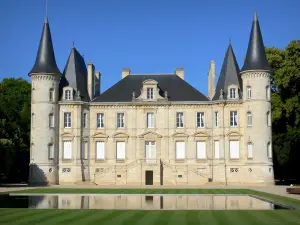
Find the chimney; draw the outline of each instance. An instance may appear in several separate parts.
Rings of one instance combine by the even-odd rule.
[[[95,97],[99,96],[100,94],[101,77],[101,75],[99,71],[96,71],[95,76]]]
[[[184,68],[176,68],[175,74],[179,76],[180,78],[184,80]]]
[[[130,75],[131,71],[130,68],[123,68],[122,71],[122,78],[123,80],[126,76]]]
[[[215,61],[213,60],[211,60],[210,63],[208,75],[208,96],[211,100],[214,97],[215,93],[215,74],[216,76]]]
[[[95,69],[94,65],[90,62],[88,64],[88,85],[87,90],[88,88],[88,93],[90,97],[91,101],[94,97],[94,83]]]

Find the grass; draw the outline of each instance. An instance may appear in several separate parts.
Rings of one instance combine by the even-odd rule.
[[[293,224],[300,224],[300,210],[252,210],[208,211],[143,211],[133,210],[129,211],[111,210],[84,210],[80,209],[76,210],[60,209],[0,209],[0,224],[19,225],[28,224],[32,225],[37,224],[42,225],[63,224],[65,225],[70,224],[74,225],[89,224],[113,225],[118,224],[127,225],[192,225],[196,224],[219,225],[229,225],[237,224],[241,225],[268,224],[282,224],[286,225]],[[245,189],[92,189],[43,188],[20,191],[15,191],[11,193],[73,193],[77,194],[84,193],[90,194],[105,193],[121,193],[158,194],[197,194],[252,194],[282,203],[300,207],[300,201],[293,199],[279,196],[262,192]]]

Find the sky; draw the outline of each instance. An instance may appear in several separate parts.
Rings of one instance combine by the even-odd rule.
[[[86,63],[92,62],[101,73],[101,93],[121,79],[121,68],[130,68],[132,73],[136,74],[163,73],[174,73],[176,68],[184,68],[186,81],[203,93],[207,94],[208,72],[210,60],[216,60],[217,79],[218,78],[230,38],[240,69],[246,54],[254,12],[257,11],[265,46],[271,47],[285,48],[291,40],[300,39],[300,16],[299,12],[300,0],[212,0],[208,1],[200,0],[73,0],[48,0],[48,15],[57,64],[62,73],[72,47],[73,42],[80,53],[84,55]],[[29,81],[28,73],[34,65],[46,12],[46,0],[0,0],[0,80],[7,77],[21,77]]]

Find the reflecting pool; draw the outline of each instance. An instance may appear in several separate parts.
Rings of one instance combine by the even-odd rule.
[[[108,194],[86,195],[64,194],[52,195],[4,195],[0,196],[0,208],[44,208],[67,209],[105,209],[128,210],[264,210],[287,209],[287,208],[258,198],[258,197],[246,195],[148,195]]]

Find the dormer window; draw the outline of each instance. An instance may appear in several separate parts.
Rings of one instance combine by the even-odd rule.
[[[230,88],[230,99],[235,99],[236,97],[236,88]]]
[[[153,98],[153,88],[147,88],[147,98],[148,100],[152,100]]]
[[[65,100],[71,100],[71,91],[70,90],[66,90],[65,93]]]

